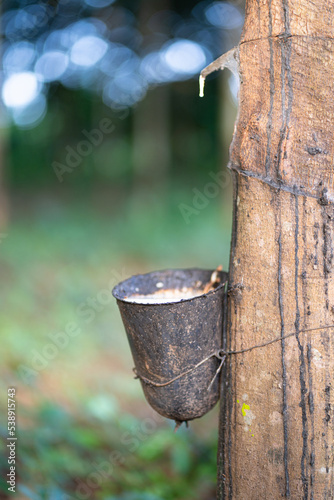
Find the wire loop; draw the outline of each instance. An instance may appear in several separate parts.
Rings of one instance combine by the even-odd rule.
[[[165,382],[156,382],[145,377],[139,374],[135,368],[133,368],[135,375],[135,379],[139,379],[143,382],[153,387],[164,387],[169,385],[181,378],[197,369],[200,366],[215,356],[220,362],[219,366],[214,376],[209,385],[207,390],[210,390],[216,378],[220,373],[226,358],[229,355],[245,353],[255,349],[264,347],[290,337],[295,336],[298,338],[299,333],[314,331],[329,328],[334,328],[334,324],[330,325],[326,325],[318,327],[310,328],[288,333],[286,335],[277,337],[271,340],[243,349],[232,351],[226,351],[222,348],[212,353],[195,365],[171,379]]]

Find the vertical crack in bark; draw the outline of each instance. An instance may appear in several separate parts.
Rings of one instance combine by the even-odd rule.
[[[327,373],[326,372],[325,390],[324,388],[325,396],[325,413],[324,424],[325,430],[324,434],[325,434],[324,438],[325,444],[325,458],[326,470],[326,474],[329,474],[330,470],[329,471],[330,461],[328,441],[328,425],[330,421],[331,415],[330,393],[331,387],[328,381]],[[329,497],[330,491],[331,490],[326,487],[325,491],[327,493],[325,498]]]
[[[298,200],[298,196],[295,195],[295,273],[295,293],[296,311],[295,322],[296,338],[300,354],[299,356],[300,366],[300,373],[299,377],[300,381],[301,399],[300,404],[302,412],[302,439],[303,441],[301,463],[301,477],[304,493],[304,499],[308,500],[308,459],[307,461],[308,453],[308,425],[306,409],[306,398],[305,398],[307,391],[305,379],[306,371],[305,367],[304,348],[299,338],[300,326],[300,312],[299,308],[298,285],[299,262],[298,253],[299,215]]]
[[[308,372],[309,394],[309,406],[311,426],[311,437],[310,442],[311,446],[310,461],[310,500],[314,500],[314,493],[315,471],[315,446],[314,442],[315,438],[314,427],[314,402],[313,387],[312,364],[312,345],[310,340],[307,345],[307,352]]]
[[[270,70],[269,68],[270,76],[270,104],[268,116],[267,127],[267,142],[266,153],[265,168],[266,176],[268,176],[269,172],[271,157],[271,137],[273,113],[274,96],[275,92],[274,71],[273,49],[272,30],[272,0],[269,0],[269,35],[268,42],[269,40],[270,62]]]
[[[280,182],[282,178],[280,170],[282,154],[282,149],[283,143],[287,136],[293,100],[293,85],[290,60],[291,60],[291,40],[286,38],[290,33],[290,25],[288,0],[282,0],[284,16],[284,33],[281,42],[281,76],[282,120],[282,124],[278,146],[276,173],[277,177],[277,182]],[[285,344],[282,340],[282,358],[283,380],[283,415],[284,437],[284,460],[285,468],[286,496],[290,497],[290,489],[288,465],[289,461],[288,452],[288,428],[286,375],[285,354]],[[280,308],[282,332],[284,331],[283,303],[281,285],[281,239],[279,239],[279,271],[280,279],[279,284]],[[296,288],[296,304],[297,308],[296,321],[299,329],[298,290]],[[296,256],[298,260],[298,221],[297,222],[296,232],[297,237]],[[287,77],[288,93],[286,98],[285,81]],[[304,435],[304,422],[303,424],[303,437]],[[296,198],[297,207],[298,209],[298,201]]]
[[[280,168],[282,151],[282,146],[286,133],[286,107],[285,102],[286,104],[285,87],[285,62],[283,42],[281,42],[281,88],[282,110],[282,125],[280,131],[280,136],[278,146],[277,158],[276,171],[277,183],[281,180]]]
[[[283,10],[284,16],[284,20],[285,34],[287,35],[291,35],[290,27],[289,8],[289,1],[287,0],[282,0]]]
[[[261,13],[260,0],[257,0],[258,16],[258,24],[259,28],[258,31],[260,37],[261,35]]]
[[[323,230],[323,263],[324,285],[324,290],[327,312],[329,309],[329,279],[332,269],[333,254],[330,222],[333,217],[334,216],[330,213],[331,209],[329,205],[323,205],[322,208]],[[331,413],[330,392],[331,388],[328,368],[330,348],[330,334],[325,330],[322,334],[322,344],[324,345],[327,355],[325,375],[325,386],[324,390],[325,396],[325,415],[323,421],[323,431],[322,435],[324,444],[326,470],[326,474],[329,474],[330,468],[330,452],[328,442],[329,423],[331,418]],[[332,486],[328,487],[327,484],[325,489],[326,495],[331,495]]]
[[[227,433],[227,422],[226,418],[227,414],[228,398],[228,389],[226,383],[228,370],[227,366],[228,364],[227,359],[222,368],[220,378],[220,396],[221,406],[220,413],[221,425],[219,426],[219,430],[217,460],[218,467],[217,472],[218,472],[217,483],[217,498],[225,499],[225,483],[226,479],[225,472],[226,474],[225,460],[226,446],[225,441]],[[228,330],[228,314],[227,293],[224,298],[223,307],[223,328],[222,347],[225,351],[229,349],[227,334]]]
[[[280,137],[278,147],[276,173],[278,182],[282,180],[282,176],[280,170],[282,155],[282,148],[284,140],[288,137],[288,131],[293,99],[293,81],[291,69],[291,52],[292,42],[290,38],[291,33],[290,30],[289,9],[288,0],[282,0],[284,16],[284,32],[281,36],[281,77],[282,109],[282,124],[280,132]],[[286,96],[285,79],[287,79],[287,86],[288,88]]]
[[[323,250],[323,260],[324,280],[326,303],[326,310],[329,311],[328,283],[328,278],[331,272],[333,259],[332,242],[331,231],[329,223],[330,217],[329,213],[328,215],[324,206],[322,209],[323,227],[323,239],[324,243]]]
[[[308,386],[309,390],[308,397],[308,402],[310,425],[311,429],[310,430],[311,435],[310,438],[310,458],[309,462],[310,466],[310,500],[314,500],[315,465],[315,433],[314,410],[313,376],[312,373],[312,338],[310,334],[308,334],[307,353],[307,364]],[[302,235],[304,248],[302,266],[302,286],[303,308],[304,325],[305,330],[309,326],[308,323],[307,318],[311,313],[308,305],[307,290],[307,230],[307,221],[305,216],[307,208],[307,200],[305,196],[303,199],[303,233]],[[316,237],[316,244],[318,243]]]
[[[285,481],[285,491],[286,499],[290,497],[289,471],[288,468],[288,420],[287,397],[287,376],[286,372],[285,349],[285,339],[282,338],[281,343],[282,376],[283,382],[282,381],[283,389],[283,423],[284,445],[284,459]],[[278,285],[279,305],[279,309],[281,324],[281,337],[285,335],[284,314],[282,288],[282,254],[281,231],[281,208],[279,203],[279,222],[278,227],[280,232],[278,240],[278,247],[279,251],[278,258]]]
[[[232,380],[232,362],[235,362],[230,355],[228,371],[228,384],[229,390],[227,395],[228,399],[228,444],[227,448],[228,470],[228,496],[229,500],[232,500],[233,496],[232,458],[232,426],[233,404],[233,400],[235,393]],[[235,251],[237,243],[238,216],[237,212],[238,210],[237,203],[239,188],[239,174],[233,171],[234,189],[233,218],[231,245],[229,285],[233,284],[234,277],[233,272],[234,266],[232,265],[234,258]],[[233,349],[232,342],[232,314],[231,309],[233,305],[232,298],[229,302],[229,307],[228,312],[229,316],[228,327],[229,336],[227,340],[229,345],[229,349]],[[225,484],[224,482],[223,493],[223,498],[226,498]],[[236,425],[235,421],[233,425]]]

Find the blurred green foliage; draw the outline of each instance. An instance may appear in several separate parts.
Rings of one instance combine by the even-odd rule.
[[[141,420],[129,414],[120,414],[116,411],[112,418],[98,418],[87,411],[88,408],[82,409],[82,416],[74,415],[57,405],[46,403],[31,411],[21,410],[23,416],[35,424],[19,431],[19,469],[20,485],[17,491],[26,498],[34,500],[41,499],[88,498],[106,500],[126,499],[189,500],[199,498],[207,499],[214,498],[215,465],[216,457],[216,433],[204,441],[190,429],[180,429],[177,433],[173,433],[172,426],[150,418],[151,423],[147,432]],[[7,491],[4,484],[1,491]]]
[[[230,217],[223,211],[219,195],[186,225],[178,208],[180,202],[192,203],[192,190],[179,187],[171,188],[164,201],[154,195],[122,200],[118,193],[104,199],[91,197],[89,205],[80,197],[60,200],[52,193],[31,198],[22,206],[16,205],[7,236],[1,244],[1,264],[2,286],[0,290],[1,364],[1,393],[5,394],[7,385],[14,385],[17,389],[19,423],[18,428],[18,457],[19,499],[60,499],[142,500],[197,499],[214,499],[216,467],[217,410],[190,426],[173,433],[173,423],[153,415],[143,397],[138,381],[134,381],[131,370],[132,362],[126,338],[116,305],[112,299],[87,325],[75,310],[88,297],[94,297],[122,272],[126,276],[163,267],[214,267],[222,262],[227,268],[229,247]],[[46,343],[50,342],[48,335],[61,331],[69,321],[75,321],[81,329],[80,335],[71,339],[67,346],[30,380],[21,379],[20,370],[21,365],[32,367],[32,351],[41,352]],[[108,460],[112,452],[119,452],[125,463],[117,463],[111,476],[105,477],[96,488],[85,487],[97,465]],[[2,446],[2,471],[6,472],[6,448]],[[3,481],[0,488],[6,498],[6,485]],[[3,420],[0,434],[6,437]],[[152,422],[146,430],[145,422]]]

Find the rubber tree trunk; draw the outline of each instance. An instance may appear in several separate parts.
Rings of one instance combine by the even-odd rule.
[[[234,215],[230,265],[230,288],[228,302],[227,344],[230,349],[238,350],[293,331],[292,337],[246,353],[229,356],[222,385],[222,400],[220,425],[218,499],[334,499],[334,414],[334,330],[329,328],[308,332],[302,330],[334,323],[333,237],[334,233],[334,98],[334,0],[247,0],[244,30],[239,47],[241,87],[239,115],[230,152],[230,165],[234,179]]]

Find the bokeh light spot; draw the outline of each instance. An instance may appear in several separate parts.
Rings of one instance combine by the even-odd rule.
[[[206,56],[204,50],[198,43],[184,39],[185,40],[180,39],[169,44],[165,50],[164,55],[164,59],[166,63],[175,73],[189,75],[193,75],[202,69],[206,64]]]
[[[30,102],[34,100],[38,94],[39,90],[39,84],[37,78],[35,74],[31,72],[23,72],[19,73],[16,73],[12,75],[4,82],[2,90],[2,97],[5,105],[9,107],[20,107],[27,106]]]
[[[210,5],[209,5],[205,12],[205,16],[209,23],[217,27],[225,29],[235,29],[240,27],[243,25],[244,19],[242,15],[238,9],[233,5],[229,3],[225,2],[214,2]]]
[[[101,38],[96,36],[84,36],[75,43],[72,47],[70,56],[73,63],[77,65],[87,67],[95,65],[105,54],[107,52],[108,46],[107,42]]]
[[[36,63],[35,67],[35,71],[41,79],[47,82],[53,81],[59,79],[67,69],[69,57],[66,54],[60,51],[50,51],[45,53],[40,57]]]

